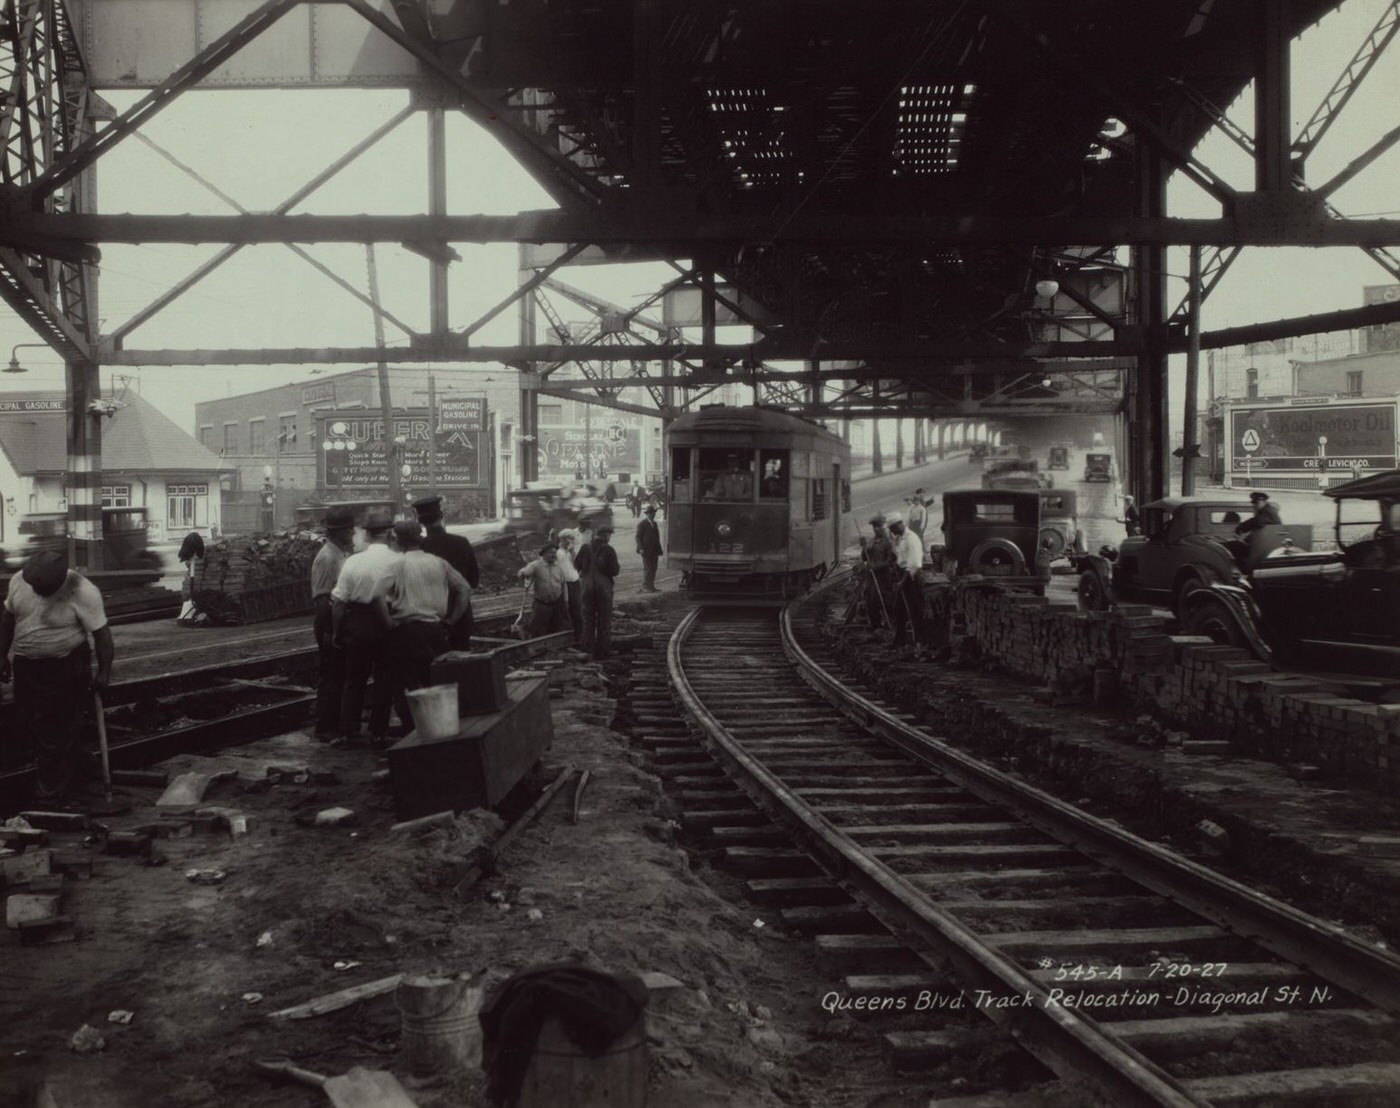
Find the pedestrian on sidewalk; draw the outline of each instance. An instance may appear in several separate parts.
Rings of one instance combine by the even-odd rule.
[[[373,675],[375,692],[370,704],[370,737],[377,746],[387,738],[391,704],[388,693],[393,681],[388,648],[392,621],[388,606],[388,592],[399,555],[389,547],[393,520],[392,510],[383,506],[370,507],[364,525],[367,538],[367,548],[346,558],[332,593],[333,642],[345,650],[345,681],[341,704],[341,729],[346,741],[359,737],[368,685]]]
[[[927,505],[923,488],[918,488],[909,501],[909,510],[907,518],[907,527],[923,541],[928,516]]]
[[[50,550],[33,555],[11,579],[0,620],[0,682],[13,681],[17,721],[14,733],[33,745],[37,771],[34,790],[35,801],[50,807],[63,803],[82,782],[82,736],[93,705],[93,691],[101,693],[109,687],[115,650],[100,591],[85,577],[70,570],[64,553]],[[97,656],[96,677],[91,670],[92,652]]]
[[[613,529],[610,525],[603,524],[598,527],[590,545],[579,552],[576,561],[581,580],[581,603],[583,619],[583,649],[598,661],[609,657],[611,620],[615,581],[620,569],[616,552],[609,544]]]
[[[532,590],[533,608],[529,628],[529,637],[538,637],[568,630],[570,626],[567,598],[567,584],[564,570],[559,561],[557,545],[550,543],[542,547],[537,558],[518,571],[518,578],[528,583]]]
[[[645,517],[636,527],[636,551],[642,558],[644,573],[643,592],[657,592],[655,580],[659,559],[664,552],[658,526],[655,521],[656,510],[654,506],[649,505],[644,509]]]
[[[342,736],[341,709],[345,678],[346,652],[335,644],[332,595],[342,567],[352,551],[355,526],[353,513],[347,508],[330,508],[323,519],[327,539],[313,561],[310,573],[313,604],[313,628],[318,654],[318,673],[315,736],[319,741],[330,742]]]

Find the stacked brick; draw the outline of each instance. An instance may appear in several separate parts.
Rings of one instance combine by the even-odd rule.
[[[1166,635],[1164,620],[1142,606],[1122,606],[1109,613],[1085,613],[1038,598],[983,587],[958,590],[956,604],[966,636],[975,640],[981,654],[1016,675],[1067,693],[1099,692],[1111,686],[1129,707],[1202,741],[1228,741],[1232,749],[1280,761],[1312,763],[1326,768],[1328,776],[1384,788],[1400,786],[1400,705],[1375,705],[1335,694],[1309,678],[1276,673],[1245,650],[1216,645],[1204,638]]]

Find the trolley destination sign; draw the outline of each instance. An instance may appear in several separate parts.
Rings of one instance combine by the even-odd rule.
[[[318,419],[318,483],[324,491],[388,489],[390,463],[408,467],[402,478],[411,486],[426,482],[429,475],[429,450],[435,436],[427,410],[410,411],[393,419],[393,434],[386,439],[383,418],[362,411],[327,414]],[[485,433],[480,429],[482,420],[479,414],[474,429],[437,427],[434,475],[437,485],[444,488],[478,488],[484,485],[488,468],[482,461]]]

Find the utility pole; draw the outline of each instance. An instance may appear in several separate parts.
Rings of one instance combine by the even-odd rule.
[[[389,487],[389,496],[393,504],[393,514],[397,519],[402,510],[402,487],[400,467],[400,453],[395,440],[393,410],[391,401],[388,368],[384,355],[385,346],[383,320],[379,312],[380,305],[375,252],[375,247],[372,243],[366,245],[369,292],[371,302],[375,309],[374,322],[376,345],[379,356],[377,365],[381,410]]]
[[[435,375],[430,371],[428,375],[428,479],[430,495],[438,495],[436,471],[438,414],[435,384]]]
[[[1197,451],[1197,399],[1200,357],[1201,263],[1201,247],[1193,244],[1190,248],[1188,331],[1189,342],[1187,355],[1181,456],[1182,466],[1181,488],[1184,498],[1194,495],[1194,461]]]

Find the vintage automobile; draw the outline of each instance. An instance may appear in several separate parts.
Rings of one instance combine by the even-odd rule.
[[[1112,480],[1112,454],[1095,452],[1086,454],[1083,481],[1103,481],[1108,482]]]
[[[1084,539],[1077,522],[1077,493],[1071,490],[1045,489],[1040,492],[1041,508],[1041,526],[1039,546],[1043,555],[1052,559],[1075,557],[1084,553]]]
[[[1069,470],[1070,466],[1069,459],[1069,448],[1061,443],[1050,447],[1048,452],[1047,469],[1052,470],[1060,469]]]
[[[550,532],[576,527],[581,520],[588,519],[594,527],[613,524],[613,513],[606,503],[596,497],[571,495],[572,491],[556,485],[541,485],[512,490],[507,499],[507,518],[504,531],[526,545],[543,542]]]
[[[159,577],[162,567],[160,556],[148,548],[147,509],[143,507],[102,508],[103,567],[107,571],[150,572],[152,582]],[[68,521],[66,513],[37,513],[22,517],[17,530],[26,539],[21,548],[5,557],[6,567],[17,571],[29,557],[44,550],[54,550],[66,553],[68,549]],[[133,580],[128,584],[141,584],[141,580]]]
[[[394,502],[387,498],[368,498],[366,499],[349,499],[332,501],[310,500],[296,508],[295,515],[297,526],[304,530],[315,530],[322,526],[326,514],[333,509],[349,510],[355,519],[357,527],[362,527],[366,516],[371,507],[387,508],[392,512],[394,508]]]
[[[1247,647],[1263,660],[1286,665],[1400,678],[1400,469],[1357,479],[1325,491],[1336,503],[1335,552],[1273,554],[1259,561],[1250,571],[1232,582],[1217,582],[1188,596],[1183,617],[1184,630],[1225,644]]]
[[[1053,478],[1039,473],[1038,463],[1031,459],[1019,457],[1001,457],[988,459],[985,464],[982,480],[982,488],[994,488],[1036,490],[1053,487]]]
[[[1236,526],[1253,514],[1248,503],[1219,499],[1191,498],[1165,498],[1141,508],[1142,534],[1125,539],[1110,558],[1102,553],[1078,558],[1080,607],[1085,610],[1104,610],[1113,602],[1136,602],[1168,607],[1180,617],[1186,595],[1213,584],[1238,581],[1257,564],[1281,547],[1294,551],[1311,546],[1312,530],[1309,525],[1272,525],[1251,533],[1247,543],[1236,536]]]
[[[1051,559],[1041,546],[1043,529],[1041,493],[1034,491],[998,489],[949,490],[943,494],[943,545],[934,552],[936,566],[953,579],[973,575],[996,578],[1004,582],[1029,584],[1039,591],[1050,574],[1049,565]]]
[[[971,444],[968,455],[968,461],[974,464],[979,463],[988,456],[988,444],[979,442]]]

